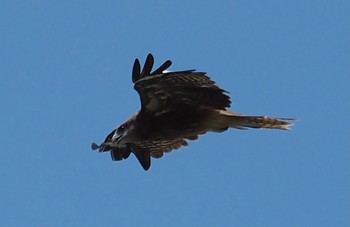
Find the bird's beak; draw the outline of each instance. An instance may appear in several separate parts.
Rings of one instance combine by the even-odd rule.
[[[119,144],[121,140],[123,135],[120,135],[117,139],[115,143],[118,144]]]
[[[111,140],[111,144],[112,143],[116,145],[119,144],[120,141],[123,135],[123,134],[118,136],[116,133],[115,136],[114,134]]]

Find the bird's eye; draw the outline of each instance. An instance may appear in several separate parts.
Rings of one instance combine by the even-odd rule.
[[[125,131],[126,127],[126,125],[124,124],[118,127],[120,128],[117,129],[117,133],[120,135],[121,134]]]

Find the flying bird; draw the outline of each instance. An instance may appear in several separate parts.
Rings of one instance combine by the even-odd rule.
[[[172,62],[168,60],[157,69],[152,72],[154,61],[152,54],[148,54],[142,72],[139,60],[135,60],[132,72],[132,81],[134,84],[134,89],[138,92],[141,102],[141,109],[127,121],[116,128],[107,136],[104,142],[99,145],[92,143],[92,149],[102,152],[110,151],[113,160],[117,161],[127,159],[132,152],[134,154],[142,166],[144,170],[149,170],[151,163],[151,158],[161,158],[163,154],[179,148],[188,145],[187,140],[197,140],[199,135],[205,134],[207,132],[223,132],[231,128],[241,129],[252,128],[260,128],[288,130],[294,119],[286,118],[278,118],[263,116],[249,116],[238,114],[227,109],[232,105],[227,91],[222,89],[204,72],[199,72],[195,70],[189,70],[170,72],[164,71],[171,66]]]

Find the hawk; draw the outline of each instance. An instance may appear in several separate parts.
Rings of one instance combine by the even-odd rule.
[[[188,145],[187,140],[197,140],[199,135],[205,134],[207,132],[223,132],[231,128],[241,129],[252,128],[260,128],[288,130],[293,119],[287,118],[278,118],[263,116],[250,116],[238,114],[227,109],[231,104],[230,98],[227,91],[222,89],[204,72],[199,72],[195,70],[189,70],[170,72],[164,71],[171,66],[172,62],[168,60],[157,69],[152,72],[154,61],[152,54],[148,54],[142,72],[139,60],[135,60],[132,72],[132,81],[134,84],[134,89],[138,92],[141,102],[141,109],[127,121],[116,128],[108,135],[103,143],[99,145],[92,143],[92,149],[102,152],[110,151],[113,160],[117,161],[127,159],[132,152],[134,154],[142,166],[144,170],[149,170],[151,163],[151,158],[161,158],[163,154],[179,148]]]

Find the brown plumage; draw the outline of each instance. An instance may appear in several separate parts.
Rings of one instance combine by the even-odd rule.
[[[240,115],[226,109],[232,104],[226,91],[217,86],[209,77],[206,73],[193,70],[170,72],[163,72],[172,64],[169,60],[162,64],[159,68],[152,72],[154,61],[153,55],[149,54],[142,70],[138,59],[135,60],[134,66],[132,72],[132,80],[134,84],[134,89],[139,93],[141,102],[141,110],[124,123],[112,131],[101,145],[92,144],[92,149],[101,151],[99,152],[110,151],[113,160],[120,160],[128,158],[130,153],[134,153],[137,158],[144,169],[148,170],[151,164],[150,158],[161,158],[163,154],[187,145],[186,140],[197,140],[199,135],[204,134],[209,131],[216,132],[222,132],[230,128],[244,129],[249,128],[264,128],[288,130],[293,119],[285,118],[277,118],[262,116],[250,116]]]

